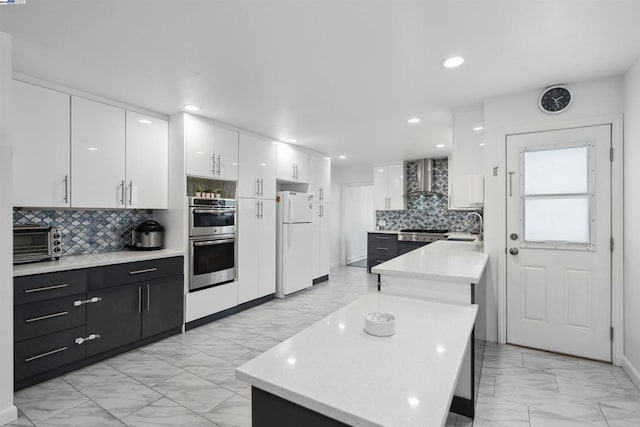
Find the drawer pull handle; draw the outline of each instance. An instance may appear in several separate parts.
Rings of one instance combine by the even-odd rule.
[[[68,284],[57,284],[59,285],[55,285],[39,288],[28,289],[23,292],[28,293],[32,293],[50,290],[59,289],[64,288],[68,286]]]
[[[38,317],[27,319],[26,319],[25,323],[30,323],[48,319],[63,316],[68,315],[68,311],[63,311],[61,312],[55,313]]]
[[[389,248],[385,247],[376,247],[377,250],[386,250]]]
[[[64,346],[66,347],[61,347],[57,349],[44,353],[34,356],[25,359],[25,362],[30,362],[38,359],[56,354],[60,352],[68,350],[68,347]]]
[[[153,272],[158,270],[158,268],[147,268],[149,269],[145,269],[133,271],[129,272],[130,275],[132,275],[144,273]]]
[[[76,338],[75,341],[76,344],[80,345],[87,341],[91,341],[96,339],[100,339],[101,338],[99,334],[92,334],[85,338],[81,337]]]
[[[388,240],[388,237],[379,237],[379,236],[375,238],[383,240]]]
[[[83,305],[83,304],[96,303],[102,300],[102,298],[100,297],[92,297],[92,298],[85,300],[76,300],[73,305],[76,307]]]

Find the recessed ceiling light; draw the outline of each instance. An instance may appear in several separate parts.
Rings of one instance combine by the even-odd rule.
[[[204,152],[202,151],[197,151],[196,154],[204,154]]]
[[[482,126],[477,126],[473,128],[473,131],[480,131],[484,129],[484,127]]]
[[[340,154],[339,159],[346,159],[346,155],[341,155]]]
[[[446,68],[454,68],[458,67],[464,63],[464,58],[463,58],[459,56],[454,56],[456,57],[451,57],[447,59],[443,62],[443,66]]]
[[[98,149],[93,147],[89,147],[88,150],[91,151],[98,151]]]
[[[139,123],[146,124],[151,124],[151,121],[146,119],[141,119],[140,118]]]
[[[381,172],[384,172],[384,169],[380,169],[377,171]]]
[[[267,166],[267,163],[261,163],[260,166],[265,167]]]
[[[200,109],[200,107],[195,105],[187,104],[185,106],[184,104],[184,109],[188,111],[193,111],[193,112],[201,110]]]
[[[415,118],[410,118],[408,121],[409,124],[415,124],[420,122],[420,118],[417,118],[413,117]]]
[[[438,144],[434,147],[439,148],[443,148],[446,146],[443,144]]]
[[[485,143],[483,142],[478,145],[482,146],[485,146]]]
[[[419,406],[420,402],[420,401],[417,397],[413,396],[409,396],[407,400],[410,407],[415,407]]]
[[[291,365],[294,365],[296,362],[296,358],[292,356],[291,356],[287,358],[287,363]]]

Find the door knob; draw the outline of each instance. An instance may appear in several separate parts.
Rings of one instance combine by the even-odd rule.
[[[510,248],[509,251],[510,254],[513,255],[517,255],[519,252],[518,248]]]

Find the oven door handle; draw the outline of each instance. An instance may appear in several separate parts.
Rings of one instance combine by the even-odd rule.
[[[230,213],[235,213],[235,209],[195,209],[194,208],[193,213],[200,214],[211,214]]]
[[[193,247],[209,246],[235,242],[235,239],[222,239],[220,240],[200,241],[193,242]]]

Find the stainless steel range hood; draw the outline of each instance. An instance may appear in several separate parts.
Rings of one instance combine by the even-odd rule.
[[[417,165],[417,176],[418,186],[417,190],[409,192],[411,194],[436,194],[435,188],[434,165],[434,161],[430,158],[418,160]]]

